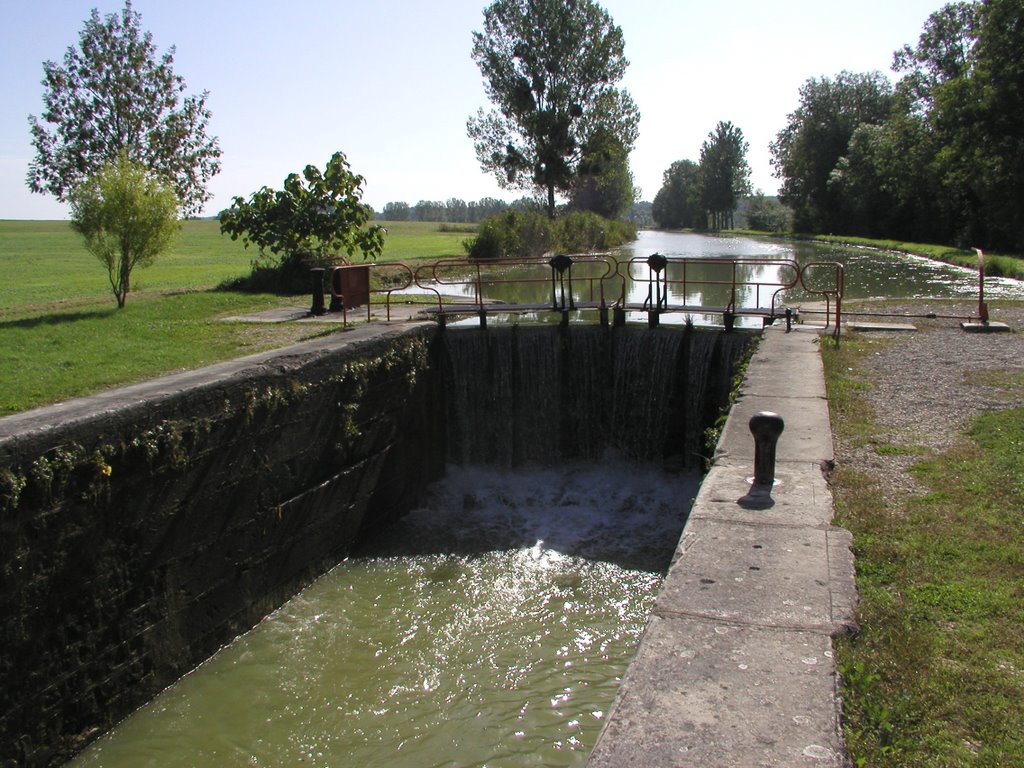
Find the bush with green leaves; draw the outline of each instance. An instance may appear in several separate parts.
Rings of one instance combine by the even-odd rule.
[[[133,268],[147,266],[169,247],[180,227],[177,217],[179,199],[169,183],[147,171],[145,166],[122,153],[118,161],[105,163],[98,172],[73,188],[68,196],[71,210],[71,225],[85,240],[86,249],[106,265],[110,283],[119,308],[123,308],[130,288],[130,279]]]
[[[233,240],[241,238],[246,247],[251,243],[259,247],[259,256],[253,263],[253,276],[277,282],[277,286],[261,286],[290,291],[305,291],[309,285],[309,268],[337,263],[359,253],[365,259],[375,259],[383,250],[385,230],[378,225],[366,226],[374,215],[373,208],[361,202],[364,177],[352,172],[344,154],[336,151],[322,173],[315,165],[307,165],[302,174],[292,173],[285,179],[282,191],[263,187],[246,199],[236,196],[231,207],[221,212],[219,218],[221,231]]]
[[[630,222],[606,219],[590,212],[573,212],[561,219],[551,220],[541,212],[510,211],[487,219],[480,225],[477,236],[465,242],[465,248],[472,259],[523,258],[537,258],[551,252],[584,253],[608,249],[636,239],[636,225]]]
[[[749,199],[746,212],[747,227],[754,230],[769,232],[790,232],[792,218],[791,211],[775,198],[766,196],[762,193],[758,192]]]

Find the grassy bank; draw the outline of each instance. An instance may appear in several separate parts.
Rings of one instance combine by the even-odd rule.
[[[818,235],[810,238],[817,241],[842,245],[848,245],[878,248],[883,250],[920,256],[943,262],[975,269],[979,266],[976,251],[959,249],[946,246],[904,242],[891,240],[874,240],[865,238]],[[985,275],[1024,279],[1024,258],[1007,254],[987,253],[985,257]]]
[[[733,234],[742,234],[759,237],[807,240],[843,246],[863,247],[908,254],[975,269],[978,267],[978,257],[975,251],[940,245],[916,243],[884,239],[873,239],[849,236],[817,235],[797,235],[737,229],[728,231]],[[985,257],[985,275],[1024,279],[1024,258],[1018,255],[987,253]]]
[[[1021,514],[1024,506],[1024,409],[997,411],[981,416],[956,447],[936,456],[892,443],[886,426],[878,424],[864,394],[873,384],[864,371],[865,356],[877,353],[878,343],[849,335],[840,346],[826,345],[823,351],[834,433],[850,444],[863,446],[879,457],[899,453],[916,459],[909,472],[926,492],[888,496],[870,467],[838,466],[832,478],[838,523],[854,533],[858,580],[860,632],[837,643],[837,660],[843,680],[845,734],[857,766],[1024,766],[1024,648],[1019,637],[1024,626],[1024,543]],[[1024,375],[1018,370],[986,372],[985,384],[1009,396],[1024,391]]]
[[[190,368],[306,339],[324,332],[323,327],[225,322],[219,318],[278,306],[302,304],[304,299],[215,291],[217,285],[248,274],[254,251],[220,235],[217,221],[186,221],[174,247],[151,267],[133,271],[133,290],[123,311],[118,311],[102,264],[86,250],[66,221],[0,221],[0,402],[0,416],[139,380],[177,369]],[[434,223],[384,223],[389,230],[381,261],[409,261],[463,256],[465,232],[444,232]]]

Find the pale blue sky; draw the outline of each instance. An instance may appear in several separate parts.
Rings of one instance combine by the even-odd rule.
[[[161,53],[176,45],[175,69],[193,92],[210,91],[211,127],[223,150],[221,173],[212,180],[208,215],[265,185],[279,188],[285,176],[311,163],[322,167],[336,149],[345,151],[354,170],[367,178],[364,200],[379,209],[387,202],[495,197],[512,200],[522,193],[502,190],[478,168],[465,128],[466,118],[487,104],[478,70],[470,57],[471,33],[480,29],[485,0],[135,0],[134,6]],[[942,0],[721,0],[712,3],[681,0],[606,0],[602,3],[623,30],[630,67],[622,85],[631,92],[641,112],[640,135],[630,162],[644,199],[654,199],[664,170],[676,159],[698,159],[701,143],[719,120],[730,120],[745,132],[754,186],[772,194],[779,183],[771,175],[768,146],[797,104],[799,86],[810,77],[832,76],[843,70],[889,72],[893,50],[916,41],[929,14],[943,5]],[[0,219],[67,218],[66,207],[47,196],[29,193],[24,181],[32,151],[27,116],[42,111],[42,61],[61,61],[94,6],[104,15],[121,9],[122,0],[3,0],[0,52]]]

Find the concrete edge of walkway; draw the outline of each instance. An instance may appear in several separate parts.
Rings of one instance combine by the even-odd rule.
[[[739,397],[727,420],[714,463],[695,500],[672,565],[643,636],[588,763],[589,768],[704,766],[847,766],[849,762],[841,732],[839,696],[831,638],[853,628],[856,594],[850,533],[832,525],[832,499],[821,466],[833,458],[828,408],[816,334],[768,328],[749,366]],[[763,410],[781,414],[786,425],[777,447],[776,483],[768,496],[752,491],[754,445],[748,426],[750,416]]]
[[[367,324],[355,325],[345,331],[204,366],[195,369],[173,372],[137,383],[55,403],[0,418],[0,456],[8,444],[30,441],[76,423],[93,420],[99,414],[114,417],[119,414],[128,414],[135,409],[153,410],[166,400],[185,390],[213,387],[243,375],[257,375],[262,372],[275,371],[285,372],[300,367],[321,356],[334,354],[340,348],[398,336],[418,327],[433,327],[432,321],[406,321],[387,324]]]

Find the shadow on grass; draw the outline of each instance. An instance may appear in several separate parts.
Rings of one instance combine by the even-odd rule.
[[[12,320],[0,321],[0,330],[15,329],[31,329],[46,326],[61,325],[67,323],[72,323],[85,320],[93,320],[109,318],[119,311],[115,308],[84,311],[46,314]]]

